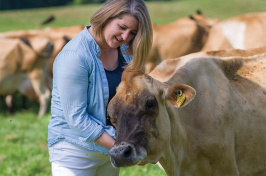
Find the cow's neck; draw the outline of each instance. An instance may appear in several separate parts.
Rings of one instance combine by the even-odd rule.
[[[171,106],[168,106],[167,109],[170,121],[170,128],[171,133],[169,142],[166,146],[165,144],[163,155],[159,161],[165,170],[168,176],[179,176],[180,167],[184,160],[184,154],[188,152],[186,151],[188,147],[186,147],[187,141],[186,133],[185,132],[181,122],[177,114],[178,113],[177,109]]]

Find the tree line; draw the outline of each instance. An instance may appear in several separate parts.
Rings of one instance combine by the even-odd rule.
[[[36,8],[47,7],[56,6],[73,5],[78,5],[92,3],[102,3],[106,1],[104,0],[0,0],[0,10],[6,10],[21,9]],[[162,1],[168,1],[166,0],[161,0]],[[145,1],[149,1],[151,0],[147,0]],[[161,1],[159,0],[157,0],[157,1]]]
[[[97,3],[101,3],[105,1],[106,0],[0,0],[0,10],[7,10],[20,9],[37,8],[46,7],[57,6],[61,6],[74,4],[78,4]]]

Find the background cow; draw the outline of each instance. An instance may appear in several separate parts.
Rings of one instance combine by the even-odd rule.
[[[204,44],[209,31],[212,26],[219,21],[217,18],[205,18],[199,10],[198,14],[194,16],[182,18],[176,21],[169,24],[157,25],[153,25],[153,43],[152,47],[151,54],[145,67],[145,72],[149,73],[155,66],[159,64],[162,60],[170,58],[176,58],[190,53],[197,52],[201,50]]]
[[[230,52],[229,55],[246,55],[250,57],[235,56],[231,57],[185,57],[177,59],[165,60],[148,75],[136,69],[127,68],[122,77],[122,81],[117,89],[117,93],[108,105],[108,112],[117,131],[117,137],[114,147],[110,150],[111,160],[115,167],[124,167],[138,164],[155,163],[159,161],[168,175],[186,175],[209,176],[213,175],[220,176],[229,175],[233,176],[260,175],[266,175],[266,109],[266,53],[257,55],[261,50],[257,53],[250,51],[244,51],[240,54]],[[169,74],[166,82],[163,77],[155,76],[165,71]],[[225,50],[222,55],[226,55]]]
[[[209,35],[205,44],[202,50],[203,51],[219,50],[226,49],[247,49],[259,47],[266,46],[266,12],[262,13],[250,13],[230,18],[222,21],[218,23],[210,30]]]
[[[46,87],[47,85],[51,91],[52,85],[52,79],[53,75],[52,70],[54,60],[57,55],[68,41],[69,41],[82,30],[83,30],[84,26],[80,25],[75,26],[58,28],[46,28],[43,30],[25,30],[13,31],[2,33],[0,34],[0,38],[17,39],[35,40],[36,42],[29,44],[33,47],[35,47],[35,45],[39,45],[44,41],[42,40],[39,41],[34,39],[37,38],[46,38],[51,41],[54,47],[53,51],[49,59],[49,64],[48,69],[43,70],[45,73],[45,79]],[[26,81],[25,79],[24,85],[28,85],[23,87],[23,95],[25,95],[31,100],[36,100],[37,97],[32,85],[30,81]],[[13,109],[11,101],[14,101],[14,97],[12,95],[8,95],[6,99],[6,104],[8,105],[9,109]],[[25,100],[24,97],[21,98],[25,101]],[[44,113],[39,114],[40,115]]]
[[[50,56],[49,67],[49,73],[47,78],[45,79],[49,82],[49,86],[51,89],[52,79],[52,75],[53,77],[52,71],[53,63],[57,54],[61,51],[65,44],[69,41],[80,32],[84,29],[84,25],[78,25],[76,26],[65,27],[57,28],[46,28],[43,30],[23,30],[13,31],[2,33],[0,33],[0,38],[26,38],[45,37],[49,39],[50,39],[54,46],[54,48],[51,58]]]
[[[53,51],[53,46],[49,39],[41,37],[37,37],[31,39],[26,43],[19,39],[12,39],[0,38],[0,94],[5,95],[12,94],[18,91],[24,95],[26,95],[31,98],[37,97],[40,103],[39,116],[42,116],[46,112],[48,103],[50,99],[50,91],[48,87],[45,82],[45,75],[47,72],[49,59]]]

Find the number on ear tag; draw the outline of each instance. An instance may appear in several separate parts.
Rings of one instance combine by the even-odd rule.
[[[177,99],[176,103],[179,108],[184,102],[186,98],[185,94],[181,91],[179,91],[177,95]]]

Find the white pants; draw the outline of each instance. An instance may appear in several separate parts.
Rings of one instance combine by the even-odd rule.
[[[52,175],[55,176],[119,176],[119,169],[112,166],[110,160],[110,155],[89,150],[85,148],[63,141],[60,141],[49,147],[49,151],[50,157],[49,159],[52,166]]]

